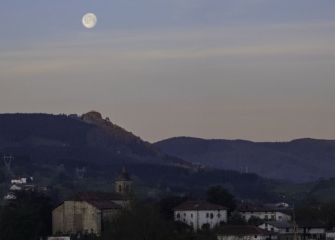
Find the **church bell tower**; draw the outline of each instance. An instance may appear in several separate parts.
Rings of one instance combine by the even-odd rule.
[[[115,184],[115,192],[121,194],[126,195],[131,193],[132,191],[132,181],[125,167],[124,166],[121,173],[120,173],[116,179]]]

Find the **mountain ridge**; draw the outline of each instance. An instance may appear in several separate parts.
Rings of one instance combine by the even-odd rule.
[[[321,177],[334,177],[335,167],[335,140],[330,140],[307,138],[296,139],[286,142],[255,142],[247,140],[206,139],[187,137],[174,137],[154,143],[160,149],[167,154],[179,157],[190,162],[209,165],[216,168],[243,171],[249,171],[268,178],[292,180],[297,182],[308,181],[314,181]]]
[[[92,111],[81,116],[76,115],[28,114],[0,114],[0,155],[10,155],[14,157],[9,170],[4,162],[0,162],[0,193],[6,194],[11,180],[14,176],[33,176],[37,184],[44,186],[49,186],[63,197],[75,191],[97,190],[108,191],[113,191],[113,183],[116,176],[122,166],[126,165],[141,193],[149,197],[155,197],[166,194],[200,194],[205,192],[210,185],[223,185],[239,198],[262,198],[273,199],[278,197],[272,191],[272,185],[274,181],[263,178],[254,174],[243,174],[235,171],[211,169],[190,163],[180,158],[169,155],[161,151],[155,146],[145,141],[115,124],[97,112]]]

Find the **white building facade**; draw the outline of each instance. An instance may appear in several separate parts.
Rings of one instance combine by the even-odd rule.
[[[281,240],[323,240],[327,239],[327,232],[325,226],[321,223],[298,223],[294,224],[291,222],[275,221],[273,222],[266,222],[258,226],[260,228],[268,231],[273,232],[278,234],[278,239]],[[329,233],[329,240],[333,240],[331,236]],[[335,237],[335,232],[333,236]]]
[[[326,233],[326,240],[335,240],[335,229],[331,230],[326,231],[325,235]]]
[[[293,223],[289,222],[281,221],[268,221],[270,222],[265,222],[257,227],[270,232],[274,232],[280,234],[294,234],[294,227]]]
[[[178,206],[174,210],[174,220],[177,221],[182,222],[192,227],[195,231],[204,228],[209,228],[211,229],[221,224],[227,222],[227,209],[222,206],[201,201],[187,201]]]
[[[285,222],[293,220],[291,219],[293,218],[289,214],[279,210],[273,210],[267,209],[269,210],[258,209],[260,210],[257,209],[253,210],[241,210],[239,211],[242,217],[247,221],[251,218],[254,217],[259,218],[266,221],[285,221]]]
[[[221,228],[220,229],[218,234],[217,237],[218,240],[262,240],[277,239],[277,235],[271,235],[271,233],[264,230],[256,227],[254,226],[242,225],[244,226],[233,225],[235,226],[225,226]]]

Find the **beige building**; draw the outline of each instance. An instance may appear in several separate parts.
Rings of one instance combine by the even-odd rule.
[[[52,215],[52,226],[54,235],[59,234],[96,233],[94,234],[100,235],[107,221],[111,219],[123,208],[129,204],[129,194],[131,191],[132,182],[126,170],[124,169],[115,182],[116,192],[114,193],[93,192],[79,193],[65,201],[53,210]]]

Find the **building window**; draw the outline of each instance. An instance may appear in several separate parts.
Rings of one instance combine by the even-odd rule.
[[[191,218],[193,218],[193,214],[191,212]]]
[[[255,235],[254,238],[257,238],[257,235]]]
[[[209,213],[206,213],[206,218],[209,218]]]
[[[180,217],[180,213],[178,213],[177,216],[178,220]]]
[[[186,213],[184,213],[184,217],[186,217]]]
[[[213,213],[210,213],[210,218],[213,219],[214,215],[213,217]]]
[[[286,228],[286,232],[288,233],[289,232],[289,228]]]
[[[219,214],[218,212],[217,217],[220,218],[221,216],[220,212]]]

